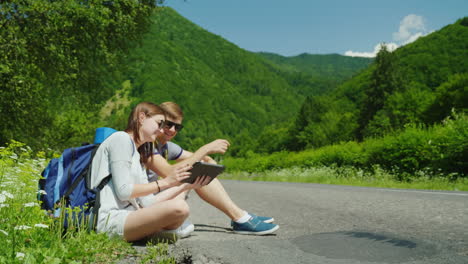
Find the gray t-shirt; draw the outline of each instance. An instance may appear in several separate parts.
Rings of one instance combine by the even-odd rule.
[[[160,155],[167,160],[176,160],[182,155],[183,149],[178,145],[170,141],[163,145],[159,143],[155,148],[154,156],[155,155]],[[147,171],[148,179],[149,182],[155,181],[159,178],[158,177],[157,173],[153,171],[148,169]]]
[[[170,141],[163,145],[159,144],[156,146],[154,154],[157,155],[159,154],[167,160],[177,160],[181,155],[183,151],[183,149],[178,145]]]

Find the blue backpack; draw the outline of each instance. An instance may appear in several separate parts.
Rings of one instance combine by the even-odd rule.
[[[59,158],[52,159],[42,173],[42,177],[39,181],[39,189],[38,200],[42,201],[41,208],[47,211],[51,216],[58,217],[63,217],[63,225],[65,229],[71,224],[78,226],[83,223],[87,225],[90,229],[94,229],[96,224],[98,211],[100,207],[99,198],[99,193],[110,180],[112,175],[110,175],[103,179],[99,185],[95,188],[90,188],[91,167],[93,158],[101,142],[110,135],[117,131],[110,128],[99,128],[96,132],[94,143],[73,148],[65,149]],[[71,208],[71,215],[69,209],[62,212],[61,208]],[[93,217],[90,219],[91,212]]]

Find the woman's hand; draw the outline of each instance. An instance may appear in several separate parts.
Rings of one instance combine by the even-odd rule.
[[[197,189],[202,187],[210,183],[211,179],[211,177],[207,176],[203,176],[201,177],[197,177],[194,183],[190,184],[191,183],[184,183],[182,184],[184,189],[188,190],[193,189]]]
[[[191,173],[189,170],[193,167],[189,164],[186,164],[186,165],[174,168],[172,173],[167,177],[166,178],[167,181],[170,186],[176,186],[180,185],[182,181],[190,177]]]

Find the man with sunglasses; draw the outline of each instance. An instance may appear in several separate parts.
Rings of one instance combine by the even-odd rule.
[[[191,165],[195,162],[200,160],[211,163],[216,163],[215,160],[208,156],[209,154],[218,153],[224,154],[229,146],[229,142],[221,139],[216,140],[203,146],[194,153],[188,151],[183,149],[178,145],[170,141],[182,130],[183,113],[180,107],[176,104],[172,102],[166,102],[159,105],[166,113],[166,121],[163,130],[163,134],[158,138],[158,142],[155,153],[147,166],[151,170],[155,172],[160,176],[164,178],[174,170],[183,166]],[[241,234],[265,235],[275,232],[279,227],[278,225],[271,223],[275,220],[271,217],[257,216],[251,213],[247,213],[235,204],[227,193],[219,180],[215,178],[207,185],[202,188],[196,190],[197,194],[205,201],[218,209],[224,213],[232,220],[231,224],[233,232]],[[167,160],[174,160],[178,162],[173,165],[169,164]],[[150,181],[155,179],[150,177]]]

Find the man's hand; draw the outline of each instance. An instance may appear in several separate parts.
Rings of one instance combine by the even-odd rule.
[[[230,145],[230,143],[226,140],[222,139],[218,139],[214,141],[203,146],[203,148],[206,148],[207,154],[207,155],[217,153],[224,154],[227,150]]]

